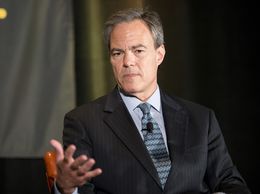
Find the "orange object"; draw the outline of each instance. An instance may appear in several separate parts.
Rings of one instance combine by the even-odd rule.
[[[55,179],[57,174],[56,159],[56,155],[54,151],[47,151],[44,156],[44,159],[46,171],[46,175],[48,186],[49,192],[51,193],[52,188],[54,184]]]

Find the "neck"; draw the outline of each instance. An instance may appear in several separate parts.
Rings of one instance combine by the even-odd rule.
[[[130,93],[125,91],[121,88],[118,86],[119,89],[121,93],[122,93],[126,96],[135,97],[139,99],[140,101],[145,102],[153,95],[156,90],[158,86],[156,84],[156,86],[152,91],[148,93],[149,92],[143,93],[145,92],[135,93]]]

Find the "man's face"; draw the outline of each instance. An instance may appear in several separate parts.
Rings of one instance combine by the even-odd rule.
[[[115,78],[120,88],[124,90],[127,93],[135,96],[141,100],[145,100],[150,97],[155,90],[157,86],[157,71],[159,66],[163,60],[165,54],[165,50],[163,45],[155,49],[153,37],[151,33],[146,25],[140,20],[135,20],[129,23],[124,22],[117,25],[113,30],[111,34],[110,41],[110,59],[112,66]]]

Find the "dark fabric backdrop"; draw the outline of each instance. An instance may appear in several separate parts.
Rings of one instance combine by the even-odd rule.
[[[215,110],[227,144],[234,162],[245,179],[253,193],[257,193],[257,184],[258,170],[255,150],[258,146],[257,121],[259,113],[259,104],[257,67],[258,63],[256,56],[256,42],[259,38],[256,30],[257,22],[256,6],[248,1],[211,1],[201,0],[197,1],[181,0],[125,0],[121,1],[113,0],[76,0],[74,4],[75,56],[77,106],[104,93],[114,87],[114,84],[106,50],[102,45],[101,37],[102,33],[102,25],[106,17],[118,9],[133,7],[150,7],[160,13],[164,27],[167,53],[165,60],[159,69],[159,85],[170,93],[205,105]],[[44,175],[44,167],[42,159],[38,158],[25,159],[21,158],[13,159],[8,158],[0,159],[0,170],[1,176],[0,180],[4,185],[3,194],[20,193],[47,193],[47,187]],[[105,84],[100,82],[105,80]]]

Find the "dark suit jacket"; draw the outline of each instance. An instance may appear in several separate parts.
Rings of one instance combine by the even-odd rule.
[[[111,93],[92,102],[77,108],[69,113],[65,116],[65,125],[63,139],[65,148],[70,144],[75,144],[77,148],[77,152],[75,157],[81,154],[85,154],[96,159],[96,166],[102,169],[103,173],[79,189],[80,194],[92,193],[105,194],[163,194],[200,193],[210,193],[218,191],[223,191],[229,193],[241,194],[250,193],[244,181],[234,166],[228,152],[218,124],[213,111],[202,106],[176,98],[172,98],[161,92],[162,107],[170,156],[172,163],[172,167],[167,180],[164,192],[161,188],[158,176],[156,170],[134,123],[117,90],[115,88]]]

